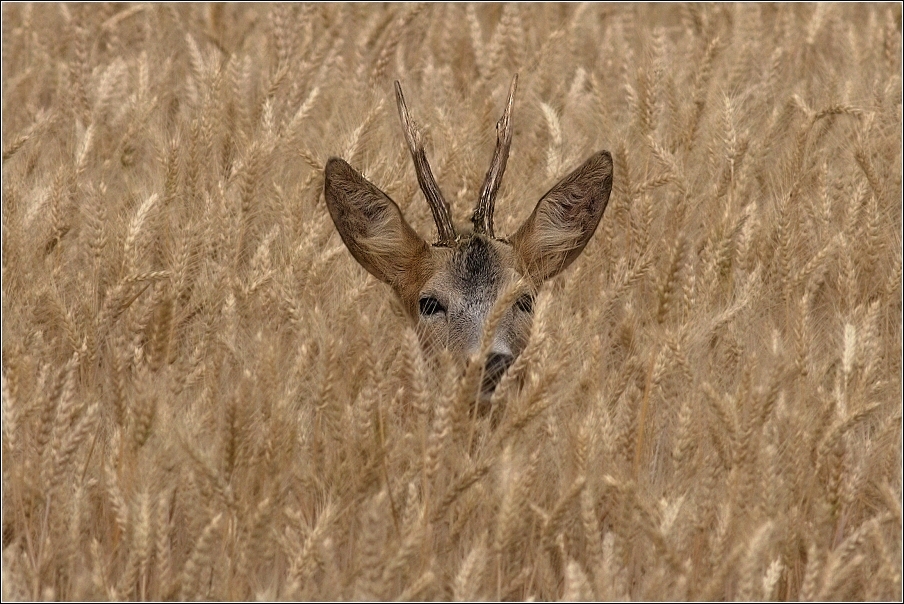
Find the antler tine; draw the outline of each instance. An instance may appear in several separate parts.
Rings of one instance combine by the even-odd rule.
[[[512,139],[511,116],[518,79],[518,74],[515,74],[512,80],[507,104],[503,115],[496,124],[497,142],[491,164],[480,192],[478,203],[472,216],[475,232],[486,234],[494,238],[493,225],[493,215],[495,198],[503,176],[506,166]]]
[[[408,145],[414,164],[418,181],[430,207],[436,224],[439,236],[438,245],[451,245],[456,239],[456,233],[452,222],[449,208],[434,178],[427,159],[420,134],[415,123],[410,119],[400,84],[395,80],[395,89],[399,114]]]

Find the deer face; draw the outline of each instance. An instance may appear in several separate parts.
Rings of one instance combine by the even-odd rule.
[[[511,139],[510,118],[518,76],[514,76],[505,113],[497,124],[497,147],[472,218],[473,229],[459,234],[452,223],[449,209],[430,171],[418,130],[410,119],[398,81],[396,87],[399,111],[420,184],[433,213],[439,235],[439,241],[430,246],[407,224],[397,204],[343,160],[331,157],[325,168],[324,197],[334,223],[349,252],[367,271],[392,287],[417,329],[423,349],[429,354],[443,347],[463,364],[480,350],[486,353],[481,392],[482,402],[487,403],[502,375],[526,345],[533,309],[533,297],[540,285],[563,270],[580,254],[595,231],[608,202],[612,181],[612,158],[606,150],[595,154],[541,197],[532,214],[509,239],[497,239],[493,233],[493,201],[504,171]],[[513,302],[497,309],[497,301],[506,294]],[[496,330],[487,334],[486,325],[492,313]]]
[[[435,269],[417,294],[416,307],[409,306],[409,314],[414,318],[423,348],[429,351],[446,348],[459,362],[471,358],[483,348],[487,353],[481,394],[488,399],[504,372],[526,345],[532,314],[533,291],[528,288],[518,294],[517,300],[506,308],[494,309],[499,297],[510,288],[516,286],[520,276],[515,269],[515,260],[512,246],[479,234],[474,234],[461,240],[452,248],[430,248],[431,263]],[[496,328],[493,334],[484,334],[486,322],[494,310],[503,314],[495,321]]]

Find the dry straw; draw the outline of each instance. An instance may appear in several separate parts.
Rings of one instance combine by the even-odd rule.
[[[901,6],[894,4],[742,5],[3,5],[2,223],[3,595],[5,599],[556,599],[901,600],[901,492]],[[496,217],[501,231],[524,220],[541,194],[591,152],[608,148],[615,161],[610,207],[582,257],[537,296],[530,342],[495,390],[491,414],[473,414],[486,345],[467,371],[446,359],[428,360],[390,292],[361,270],[341,244],[321,197],[324,161],[338,154],[387,190],[424,237],[432,220],[411,176],[403,138],[388,107],[396,78],[421,101],[428,152],[457,218],[473,205],[491,147],[496,110],[514,72],[519,73],[518,121]],[[520,292],[505,293],[485,336]]]

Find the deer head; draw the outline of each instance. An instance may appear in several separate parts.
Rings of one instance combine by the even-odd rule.
[[[513,78],[505,111],[496,126],[498,142],[468,229],[454,227],[448,206],[432,174],[418,128],[410,118],[399,82],[395,83],[398,110],[419,183],[430,206],[439,237],[431,246],[410,227],[395,202],[342,159],[330,158],[325,167],[324,197],[334,223],[349,252],[369,273],[392,287],[416,328],[423,349],[429,353],[443,346],[464,365],[480,349],[487,352],[481,390],[481,403],[487,403],[501,377],[526,344],[533,312],[533,298],[541,284],[569,266],[580,254],[595,231],[607,205],[612,185],[612,158],[606,150],[594,154],[541,197],[533,212],[509,239],[495,237],[493,225],[494,201],[506,167],[512,136],[511,118],[518,75]],[[482,342],[484,326],[499,297],[517,283],[524,289],[502,313],[489,342]]]

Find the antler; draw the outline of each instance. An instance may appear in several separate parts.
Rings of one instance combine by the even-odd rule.
[[[415,123],[410,119],[399,81],[395,81],[395,87],[398,109],[407,142],[414,164],[419,184],[429,204],[438,230],[439,238],[437,245],[451,245],[456,241],[456,235],[449,209],[435,180],[426,157],[422,139]]]
[[[512,80],[507,104],[503,115],[496,124],[497,142],[491,164],[480,192],[478,203],[471,219],[476,233],[482,233],[494,238],[493,225],[493,215],[495,198],[503,176],[506,166],[512,139],[511,116],[518,77],[516,73]]]

